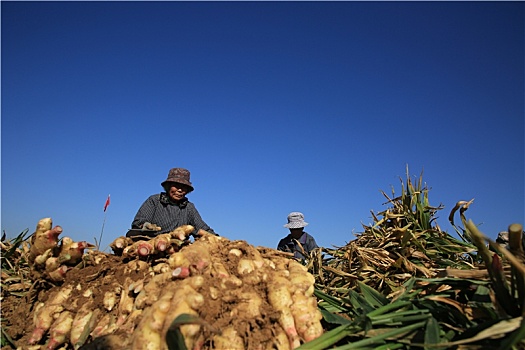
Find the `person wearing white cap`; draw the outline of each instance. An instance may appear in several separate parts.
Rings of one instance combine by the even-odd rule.
[[[304,221],[304,215],[299,212],[293,212],[288,215],[288,223],[283,226],[289,229],[290,233],[285,237],[279,241],[277,248],[279,250],[294,253],[294,257],[300,259],[306,259],[311,251],[316,248],[319,248],[315,240],[311,235],[304,231],[304,227],[308,225],[308,223]]]

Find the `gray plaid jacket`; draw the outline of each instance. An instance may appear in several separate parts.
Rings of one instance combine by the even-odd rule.
[[[139,209],[131,225],[133,229],[140,229],[145,222],[149,222],[157,225],[162,228],[157,234],[169,232],[182,225],[191,225],[195,227],[194,235],[200,229],[204,230],[211,233],[215,233],[202,219],[194,204],[185,198],[177,203],[172,201],[164,191],[162,193],[149,196]]]

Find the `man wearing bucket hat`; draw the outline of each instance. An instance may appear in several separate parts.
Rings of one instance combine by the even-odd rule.
[[[187,169],[181,168],[170,169],[166,180],[160,184],[166,191],[149,196],[139,209],[132,223],[132,229],[142,229],[146,223],[155,224],[162,229],[156,233],[159,234],[169,232],[182,225],[191,225],[195,228],[194,235],[201,229],[211,233],[215,233],[202,219],[194,204],[187,199],[186,195],[194,190],[192,183],[190,181],[190,173]]]
[[[304,227],[309,224],[304,221],[304,215],[299,212],[293,212],[288,215],[288,223],[283,226],[289,229],[290,233],[289,235],[279,241],[277,249],[280,250],[294,253],[294,257],[300,259],[306,259],[309,254],[313,249],[318,248],[318,246],[314,238],[309,234],[304,231]]]

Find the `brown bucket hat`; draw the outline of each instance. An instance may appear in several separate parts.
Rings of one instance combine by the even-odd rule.
[[[166,183],[171,182],[181,183],[190,187],[190,191],[193,191],[194,189],[191,182],[190,181],[190,173],[187,169],[181,168],[173,168],[169,171],[167,179],[161,183],[161,186],[164,187]]]

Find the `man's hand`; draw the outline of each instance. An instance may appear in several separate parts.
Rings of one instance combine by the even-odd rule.
[[[147,222],[145,222],[142,227],[142,229],[147,230],[160,231],[162,228],[159,226],[158,225]]]

